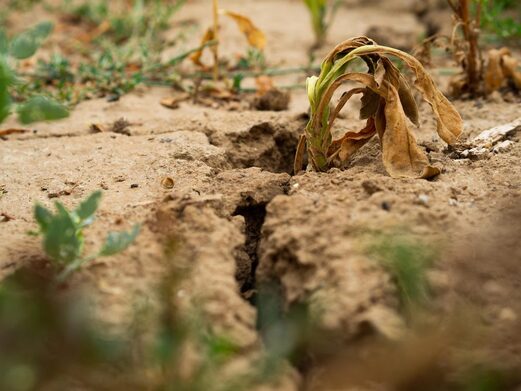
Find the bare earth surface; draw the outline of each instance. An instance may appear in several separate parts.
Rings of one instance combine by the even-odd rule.
[[[430,273],[435,296],[432,310],[446,320],[467,312],[473,326],[483,330],[479,344],[467,349],[478,352],[481,361],[521,373],[521,180],[521,134],[513,132],[511,149],[473,159],[455,157],[437,137],[427,104],[422,106],[423,124],[416,134],[432,160],[443,165],[443,173],[433,181],[392,179],[385,173],[376,140],[362,149],[347,170],[290,176],[297,139],[305,124],[306,98],[303,90],[293,91],[290,109],[284,112],[230,111],[184,102],[176,111],[162,107],[158,101],[173,94],[168,88],[141,88],[114,103],[98,99],[81,103],[68,119],[55,123],[34,125],[34,131],[0,140],[0,184],[5,192],[0,199],[0,211],[9,221],[0,222],[0,276],[5,276],[22,265],[42,259],[39,241],[25,234],[35,228],[31,210],[36,201],[50,206],[55,198],[72,207],[93,191],[102,188],[104,196],[96,223],[87,231],[87,249],[98,247],[106,231],[131,227],[136,222],[144,226],[136,244],[120,255],[95,262],[74,275],[73,280],[91,290],[99,317],[116,328],[129,322],[134,300],[152,295],[165,272],[164,246],[172,240],[178,243],[176,257],[190,264],[190,272],[179,297],[187,309],[196,302],[217,332],[229,338],[248,354],[261,347],[254,308],[246,299],[259,283],[277,280],[288,306],[309,301],[324,332],[332,332],[339,347],[356,346],[369,327],[375,333],[393,341],[408,329],[408,320],[401,310],[394,280],[367,250],[368,233],[403,233],[437,250],[437,258]],[[223,1],[223,7],[250,14],[269,37],[267,59],[272,66],[292,66],[307,63],[307,49],[312,42],[304,8],[296,1]],[[405,33],[416,34],[424,28],[406,6],[374,5],[341,9],[326,48],[339,40],[368,32],[370,19],[382,26],[411,29]],[[520,118],[519,104],[496,101],[455,101],[465,121],[463,140],[470,140],[482,131]],[[295,375],[275,389],[340,389],[326,367]],[[194,1],[177,17],[197,20],[202,28],[209,23],[208,7],[204,1]],[[129,135],[110,132],[92,133],[91,124],[110,124],[123,117],[129,122]],[[242,40],[232,26],[224,27],[224,56],[240,51]],[[358,117],[355,108],[347,108],[338,126],[340,132]],[[175,180],[173,189],[162,188],[161,181],[167,176]],[[303,82],[303,76],[290,76],[282,82]]]

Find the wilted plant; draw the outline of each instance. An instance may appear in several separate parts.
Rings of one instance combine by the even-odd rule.
[[[447,0],[454,13],[455,26],[450,42],[449,47],[453,54],[455,61],[462,67],[463,72],[451,82],[452,93],[457,96],[468,94],[472,96],[487,95],[502,88],[509,83],[517,90],[521,90],[521,74],[518,70],[518,62],[506,47],[499,50],[494,49],[488,52],[485,59],[479,46],[480,30],[483,16],[487,17],[491,5],[488,0]]]
[[[55,265],[63,269],[58,279],[63,280],[85,263],[99,257],[111,256],[124,250],[134,241],[140,230],[139,226],[135,225],[130,232],[109,233],[101,249],[95,254],[86,257],[82,256],[84,245],[84,235],[83,230],[92,223],[101,198],[101,192],[97,191],[92,194],[73,211],[67,210],[61,202],[55,202],[56,213],[54,214],[42,205],[37,204],[33,212],[40,229],[36,235],[42,234],[43,238],[43,247],[45,252]]]
[[[305,4],[309,10],[313,29],[316,41],[315,44],[316,47],[322,45],[324,42],[329,28],[341,2],[340,0],[304,0]]]
[[[264,34],[248,17],[228,10],[219,10],[218,0],[213,0],[213,26],[206,30],[201,42],[201,48],[193,53],[190,58],[196,65],[203,66],[201,59],[204,50],[210,42],[214,41],[214,43],[211,47],[214,59],[213,70],[214,80],[219,79],[219,16],[224,15],[229,17],[235,21],[240,30],[245,36],[250,46],[260,52],[264,50],[266,43],[266,38]]]
[[[53,28],[53,23],[43,22],[30,29],[27,30],[9,39],[4,31],[0,30],[0,122],[6,119],[13,110],[17,112],[21,123],[29,123],[37,121],[60,119],[66,117],[68,113],[67,109],[60,104],[48,98],[41,96],[34,96],[30,98],[25,102],[20,104],[15,104],[11,97],[10,89],[21,84],[12,65],[16,60],[23,60],[32,57],[36,52],[42,43],[49,35]]]
[[[462,131],[463,124],[461,117],[454,107],[438,89],[432,79],[417,59],[397,49],[378,45],[373,41],[365,37],[357,37],[343,42],[334,48],[326,57],[322,64],[320,76],[308,78],[307,88],[311,109],[311,116],[297,148],[294,169],[296,173],[302,170],[304,154],[306,147],[311,168],[317,171],[326,171],[332,167],[343,167],[358,150],[376,135],[379,136],[384,166],[391,177],[430,178],[440,173],[440,169],[430,165],[428,158],[418,145],[408,123],[408,119],[418,127],[419,123],[418,108],[409,84],[404,76],[387,56],[398,57],[413,73],[416,79],[415,86],[431,106],[437,122],[437,132],[442,139],[449,144],[455,143]],[[332,132],[333,125],[341,110],[354,94],[361,94],[362,107],[360,113],[361,119],[367,120],[366,125],[361,131],[347,131],[343,137],[334,140]],[[352,89],[344,93],[335,107],[329,108],[335,91],[346,82],[362,83],[362,87]],[[357,59],[362,59],[368,68],[366,73],[347,71],[349,64]]]

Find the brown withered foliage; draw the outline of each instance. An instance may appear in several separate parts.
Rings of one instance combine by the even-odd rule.
[[[305,132],[300,141],[295,160],[295,173],[301,172],[303,165],[303,157],[306,147],[311,168],[318,171],[326,171],[332,167],[343,167],[358,150],[376,135],[380,140],[383,162],[387,171],[392,177],[421,178],[430,178],[440,174],[440,169],[431,165],[425,152],[418,145],[409,123],[419,126],[418,107],[408,81],[388,56],[392,56],[401,60],[412,72],[415,77],[414,85],[431,107],[437,122],[437,132],[442,139],[449,144],[455,143],[462,132],[463,124],[461,117],[455,108],[439,90],[420,62],[415,57],[396,49],[379,45],[366,37],[356,37],[343,42],[333,49],[323,61],[320,76],[308,78],[308,92],[311,108],[311,116]],[[339,113],[352,96],[362,94],[360,117],[367,121],[363,130],[346,132],[343,137],[333,140],[332,131],[333,124]],[[363,85],[345,92],[334,107],[329,108],[334,92],[346,82],[355,82]],[[367,66],[367,73],[351,72],[347,70],[349,63],[357,58],[361,58]]]
[[[451,52],[456,63],[462,68],[462,72],[451,81],[451,94],[458,97],[466,95],[472,97],[488,95],[509,86],[516,91],[521,91],[521,74],[518,70],[519,63],[512,55],[509,49],[505,48],[489,50],[485,57],[479,44],[483,0],[475,1],[475,8],[471,7],[471,0],[446,0],[453,11],[454,23],[454,29],[451,37],[443,36],[434,36],[425,41],[422,53],[429,55],[431,44],[444,47]]]

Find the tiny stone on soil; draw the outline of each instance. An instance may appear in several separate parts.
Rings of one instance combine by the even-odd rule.
[[[502,321],[508,321],[512,322],[517,320],[517,314],[512,309],[507,307],[508,308],[503,308],[499,313],[499,319]]]
[[[130,187],[132,189],[138,188],[139,186],[140,185],[133,183],[135,184],[131,184]]]
[[[430,199],[428,195],[424,194],[421,194],[418,196],[417,203],[424,206],[428,206],[429,202]]]

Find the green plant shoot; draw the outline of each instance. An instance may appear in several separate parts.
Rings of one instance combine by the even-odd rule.
[[[123,251],[132,244],[139,233],[140,227],[136,225],[128,232],[110,232],[101,248],[97,253],[86,257],[82,255],[84,247],[84,228],[92,224],[102,195],[100,190],[92,194],[74,210],[69,212],[60,201],[55,203],[56,213],[53,214],[50,210],[39,204],[35,205],[34,215],[40,229],[36,235],[43,235],[43,248],[46,254],[56,266],[63,268],[57,279],[61,282],[85,263],[98,257],[110,256]]]

